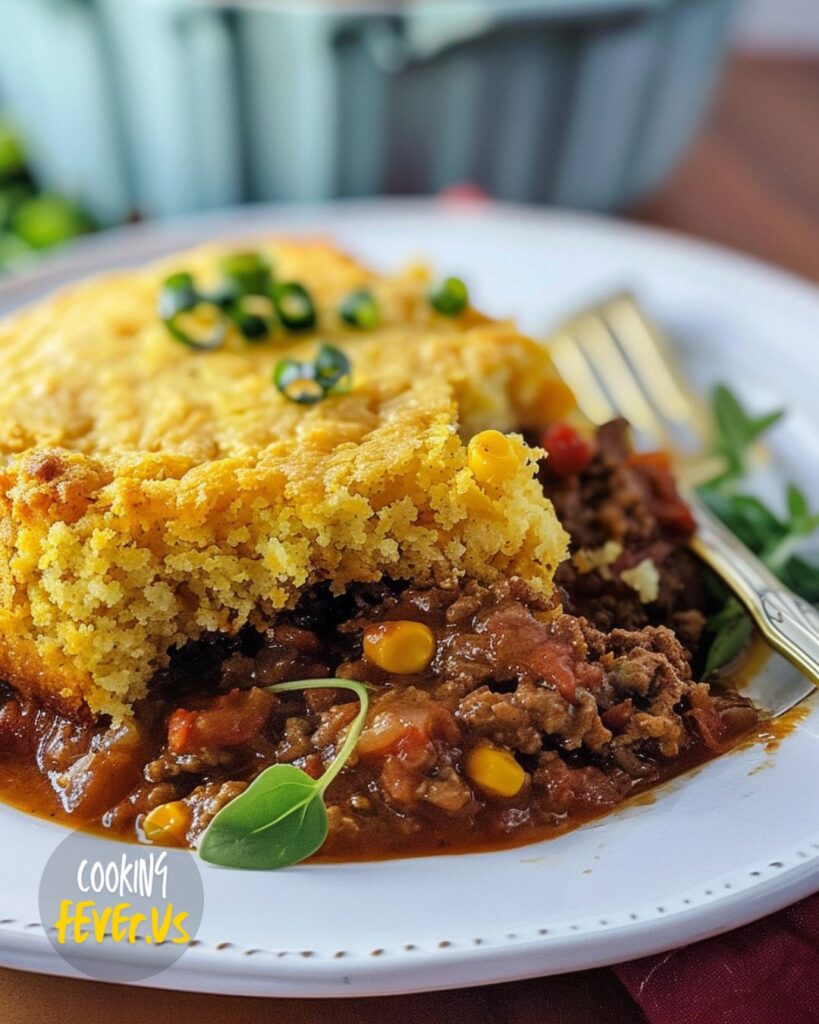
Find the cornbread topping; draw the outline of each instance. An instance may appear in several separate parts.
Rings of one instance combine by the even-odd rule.
[[[525,841],[560,831],[689,766],[728,748],[757,724],[757,710],[731,690],[713,694],[697,677],[699,643],[709,602],[701,568],[685,547],[693,524],[663,459],[634,457],[622,421],[593,432],[572,418],[572,400],[542,346],[473,309],[466,284],[454,277],[434,283],[421,268],[381,277],[321,241],[273,241],[254,248],[206,247],[148,268],[78,285],[0,325],[0,762],[7,794],[32,808],[146,842],[197,845],[204,858],[236,867],[279,867],[309,855],[370,856]],[[256,820],[276,786],[294,786],[313,830],[285,850]]]

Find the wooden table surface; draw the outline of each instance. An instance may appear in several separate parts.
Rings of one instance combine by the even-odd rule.
[[[752,58],[733,59],[705,130],[669,184],[657,195],[632,212],[635,219],[693,234],[744,251],[819,282],[819,61]],[[192,1020],[208,1024],[255,1024],[270,1020],[283,1024],[555,1024],[645,1024],[646,1019],[609,970],[450,992],[375,999],[337,1000],[270,1000],[196,995],[65,980],[0,969],[0,1019],[8,1024],[44,1024],[68,1012],[71,1020],[87,1024],[156,1024]]]

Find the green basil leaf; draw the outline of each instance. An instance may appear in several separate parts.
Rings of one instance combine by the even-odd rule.
[[[819,604],[819,564],[795,555],[790,557],[781,570],[780,577],[784,583],[804,599],[815,604]]]
[[[346,689],[356,694],[360,709],[347,731],[347,735],[332,761],[319,779],[314,779],[292,764],[274,764],[259,775],[248,788],[217,813],[206,830],[199,845],[199,853],[203,860],[221,866],[248,869],[272,869],[290,866],[310,856],[320,848],[328,833],[328,820],[324,800],[324,793],[352,754],[365,723],[369,700],[366,685],[354,680],[325,678],[283,682],[267,687],[270,692],[288,692],[311,689]]]
[[[712,400],[712,409],[715,425],[714,452],[725,460],[725,469],[712,483],[723,484],[742,476],[745,472],[748,449],[761,435],[782,418],[785,410],[777,410],[754,417],[748,414],[737,397],[725,385],[718,385],[715,389]]]
[[[731,661],[738,655],[749,641],[753,629],[751,620],[740,603],[733,596],[726,603],[722,610],[711,619],[708,625],[708,631],[714,634],[706,659],[704,674],[706,678]]]
[[[811,513],[806,496],[800,489],[791,483],[787,489],[786,499],[789,516],[789,527],[791,532],[796,535],[802,537],[808,536],[819,527],[819,513]]]
[[[790,484],[787,489],[786,495],[788,512],[790,517],[790,522],[795,525],[800,523],[809,517],[809,511],[806,497],[802,491],[794,485]]]
[[[321,847],[328,833],[328,820],[321,787],[318,782],[293,765],[276,764],[263,771],[245,791],[220,810],[207,829],[199,848],[199,854],[204,861],[222,866],[246,869],[274,869],[292,865],[310,856]]]
[[[756,554],[778,543],[788,532],[786,528],[761,501],[750,495],[730,495],[713,488],[706,487],[700,490],[701,496],[712,511]]]

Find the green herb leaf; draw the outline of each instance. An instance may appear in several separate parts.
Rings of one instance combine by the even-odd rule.
[[[819,604],[819,563],[813,562],[793,554],[785,563],[779,575],[784,583],[806,600],[814,604]]]
[[[324,842],[328,831],[327,813],[317,781],[295,766],[287,764],[276,764],[263,771],[248,788],[220,811],[205,833],[198,854],[207,862],[228,867],[248,869],[275,869],[295,864],[316,852]]]
[[[819,567],[795,554],[795,546],[819,527],[819,513],[811,513],[806,496],[792,483],[786,493],[787,519],[780,519],[759,499],[751,495],[737,494],[733,489],[746,471],[749,448],[764,432],[781,419],[783,412],[779,410],[756,416],[750,415],[735,395],[723,384],[714,389],[713,410],[716,434],[714,451],[724,459],[725,470],[698,491],[706,504],[777,576],[797,593],[815,603],[819,602]],[[752,631],[751,619],[734,597],[729,597],[718,614],[709,621],[707,630],[713,637],[707,656],[705,670],[708,675],[733,659],[747,641]]]
[[[345,689],[353,691],[359,699],[359,712],[349,728],[344,743],[323,775],[317,781],[293,765],[279,764],[271,766],[259,775],[246,790],[220,810],[207,828],[199,847],[199,853],[203,860],[221,866],[245,869],[273,869],[292,865],[310,856],[320,848],[327,836],[328,822],[323,793],[344,766],[356,745],[367,716],[368,696],[366,685],[350,680],[333,678],[280,683],[267,688],[273,693],[322,688]]]
[[[709,621],[707,629],[713,636],[707,655],[704,672],[706,678],[733,660],[742,650],[749,640],[752,632],[752,623],[744,608],[735,597],[730,597],[721,611]]]
[[[787,490],[786,498],[789,517],[788,525],[791,533],[803,536],[808,536],[819,527],[819,513],[810,513],[807,499],[803,492],[791,483]]]
[[[751,446],[761,435],[782,418],[785,410],[777,410],[757,416],[749,414],[735,395],[724,385],[718,385],[713,394],[712,405],[716,434],[714,444],[714,453],[722,457],[725,463],[725,470],[712,482],[710,486],[722,486],[742,476],[746,472],[748,451]]]
[[[712,511],[753,551],[758,554],[777,543],[787,534],[788,530],[759,499],[748,495],[727,494],[715,488],[703,488],[700,493],[703,499]]]

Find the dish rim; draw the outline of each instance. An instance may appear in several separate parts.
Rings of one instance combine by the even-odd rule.
[[[245,982],[248,994],[333,996],[374,995],[473,985],[478,972],[483,983],[591,967],[646,955],[682,942],[692,942],[757,919],[815,891],[819,882],[819,836],[818,832],[776,861],[737,870],[737,876],[719,877],[736,891],[696,903],[691,892],[679,894],[680,907],[633,921],[600,926],[594,934],[579,927],[566,933],[488,937],[478,945],[442,940],[436,948],[405,948],[335,957],[334,952],[276,951],[245,951],[233,943],[199,944],[173,969],[149,980],[152,987],[187,987],[204,991],[227,991],[223,965],[230,961],[229,985]],[[78,251],[52,256],[42,267],[0,283],[0,305],[20,291],[39,292],[67,272],[74,278],[113,259],[124,245],[132,262],[134,238],[147,243],[134,263],[196,242],[179,239],[175,232],[190,231],[202,240],[221,224],[233,235],[260,233],[264,216],[282,233],[329,210],[381,215],[392,209],[404,216],[409,210],[440,215],[440,202],[424,200],[360,201],[305,206],[284,210],[268,206],[245,208],[239,213],[223,211],[163,224],[116,229],[84,240]],[[615,222],[592,215],[536,210],[523,206],[494,203],[476,208],[495,217],[547,217],[552,225],[569,229],[578,223],[601,231],[674,244],[691,258],[704,254],[778,279],[815,306],[818,292],[809,282],[750,258],[664,230]],[[0,955],[7,964],[61,974],[74,974],[55,955],[37,923],[0,919]],[[270,964],[269,955],[277,963],[275,978],[249,964]],[[751,870],[762,880],[741,886],[739,876]],[[450,204],[449,209],[471,217],[473,209]],[[571,966],[572,958],[582,948],[584,963]],[[354,983],[344,969],[356,965]],[[494,856],[477,852],[469,857]],[[422,983],[411,980],[422,973]]]

